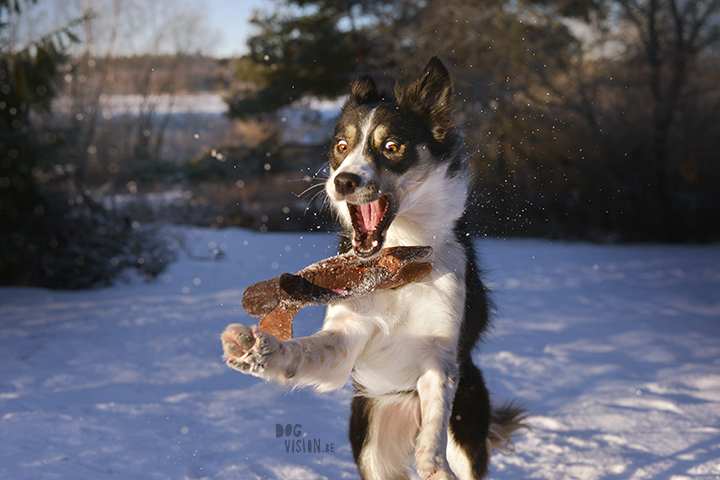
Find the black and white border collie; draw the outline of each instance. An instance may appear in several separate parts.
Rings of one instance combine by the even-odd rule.
[[[230,368],[292,386],[312,386],[321,391],[342,388],[351,377],[355,388],[350,423],[350,440],[360,475],[365,480],[407,479],[411,464],[422,479],[480,479],[486,475],[492,450],[507,447],[514,433],[522,427],[523,411],[510,405],[492,409],[482,374],[472,360],[472,352],[488,326],[490,300],[476,264],[475,253],[464,222],[469,183],[464,143],[452,120],[452,82],[441,60],[432,58],[416,82],[395,86],[394,95],[382,94],[368,75],[357,79],[337,124],[330,156],[331,173],[326,185],[326,193],[346,232],[341,249],[369,259],[387,246],[432,246],[432,273],[413,284],[329,305],[321,332],[284,342],[253,327],[233,324],[222,334],[226,360]]]

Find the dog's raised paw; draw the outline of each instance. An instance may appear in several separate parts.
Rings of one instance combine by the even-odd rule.
[[[251,327],[240,324],[233,324],[228,326],[221,336],[224,353],[223,357],[228,366],[243,373],[247,373],[260,376],[264,372],[268,359],[277,347],[278,340],[264,332],[258,330],[255,326]]]

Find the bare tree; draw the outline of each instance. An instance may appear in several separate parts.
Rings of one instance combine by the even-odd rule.
[[[649,83],[654,103],[654,148],[657,161],[659,182],[666,190],[671,188],[669,174],[672,166],[667,165],[666,158],[668,132],[674,119],[678,104],[690,74],[701,56],[720,42],[720,0],[705,1],[693,0],[682,2],[678,0],[647,0],[643,1],[617,0],[623,15],[635,29],[642,49],[635,53],[649,66]]]
[[[85,20],[82,32],[82,49],[75,49],[68,65],[66,78],[70,108],[69,118],[80,140],[74,150],[79,179],[85,180],[88,172],[101,167],[96,160],[98,136],[104,134],[100,125],[100,115],[109,111],[109,103],[114,93],[131,93],[136,95],[135,106],[125,114],[136,119],[130,131],[113,133],[128,136],[131,145],[126,154],[147,160],[160,159],[166,129],[189,56],[203,53],[213,46],[218,36],[211,34],[204,20],[202,3],[164,0],[141,1],[133,0],[60,0],[63,12],[83,12]],[[123,58],[125,67],[132,63],[132,76],[116,76],[118,58]]]

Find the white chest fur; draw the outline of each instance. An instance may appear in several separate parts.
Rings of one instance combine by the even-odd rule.
[[[365,323],[365,328],[372,333],[354,365],[352,374],[355,381],[363,387],[368,395],[380,395],[395,391],[413,390],[422,374],[425,359],[438,356],[438,349],[442,350],[441,356],[455,359],[457,342],[464,310],[466,257],[463,248],[453,239],[447,238],[442,243],[433,245],[434,253],[429,260],[433,266],[432,273],[418,282],[393,290],[378,293],[372,296],[334,305],[328,309],[328,315],[348,316]],[[388,235],[389,247],[397,243],[392,240],[398,235]]]

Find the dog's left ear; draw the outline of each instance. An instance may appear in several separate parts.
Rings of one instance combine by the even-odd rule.
[[[449,73],[439,58],[433,56],[427,64],[423,73],[416,81],[407,86],[396,85],[395,94],[400,107],[411,111],[423,118],[430,128],[435,139],[442,143],[451,135],[454,127],[452,120],[452,102],[453,88]]]

